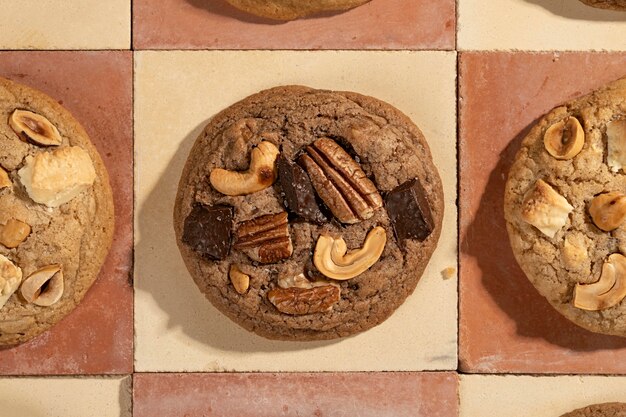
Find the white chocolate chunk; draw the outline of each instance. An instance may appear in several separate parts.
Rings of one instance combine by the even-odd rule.
[[[42,152],[33,157],[27,157],[25,165],[18,172],[21,181],[31,199],[36,202],[51,207],[57,207],[71,200],[84,191],[90,188],[95,180],[96,174],[93,164],[87,152],[79,147],[65,147],[49,152]]]
[[[606,128],[608,149],[607,154],[607,163],[612,172],[617,172],[626,166],[626,120],[616,120],[607,124],[607,130]]]
[[[0,255],[0,309],[4,306],[13,293],[17,290],[22,280],[22,273],[21,269],[12,263],[9,259],[2,255]]]
[[[557,233],[567,222],[569,214],[573,209],[569,202],[549,185],[539,178],[535,184],[527,193],[522,204],[522,209],[521,216],[524,221],[534,226],[547,236],[553,238]]]

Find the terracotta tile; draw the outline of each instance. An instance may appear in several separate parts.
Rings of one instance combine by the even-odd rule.
[[[140,49],[367,49],[454,49],[455,39],[455,0],[377,0],[347,12],[331,14],[285,23],[255,17],[239,11],[222,0],[134,0],[134,47]]]
[[[579,328],[562,317],[535,290],[516,263],[509,245],[503,217],[503,193],[506,174],[523,137],[536,119],[562,102],[588,92],[604,83],[625,75],[626,54],[562,53],[463,53],[460,59],[460,214],[461,237],[460,318],[460,353],[461,370],[471,372],[592,373],[626,373],[626,339],[595,334]]]
[[[132,260],[133,163],[132,158],[132,56],[130,52],[1,52],[0,57],[0,75],[38,89],[55,98],[71,112],[83,126],[100,152],[108,169],[114,194],[116,217],[116,229],[112,248],[98,279],[76,310],[47,332],[27,343],[14,348],[0,350],[0,374],[119,374],[132,372],[133,333],[131,272]]]
[[[324,416],[431,417],[456,417],[458,413],[457,375],[453,373],[352,373],[335,374],[136,374],[133,387],[134,417],[171,416],[200,417],[219,416],[254,417],[273,416]]]

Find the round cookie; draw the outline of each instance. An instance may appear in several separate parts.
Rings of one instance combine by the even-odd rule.
[[[114,209],[107,171],[97,151],[78,122],[54,100],[40,92],[0,77],[0,346],[9,346],[25,342],[53,326],[77,306],[96,278],[110,246],[114,227]]]
[[[598,8],[617,10],[624,11],[626,10],[626,0],[579,0],[582,2],[590,6]]]
[[[292,20],[325,11],[339,11],[353,8],[369,2],[371,0],[313,0],[304,2],[299,0],[226,0],[232,5],[246,12],[262,17],[280,20]]]
[[[626,337],[626,223],[626,198],[622,194],[626,189],[626,77],[607,85],[597,91],[556,108],[540,119],[524,140],[511,168],[506,185],[504,212],[511,244],[515,257],[528,278],[553,307],[573,322],[591,331]]]
[[[586,407],[572,411],[561,416],[562,417],[626,417],[626,403],[604,403],[602,404],[597,404]]]
[[[321,340],[346,336],[366,330],[384,321],[412,293],[436,246],[440,234],[444,207],[441,181],[422,133],[404,114],[382,101],[355,93],[318,90],[300,86],[283,86],[260,92],[232,105],[213,118],[195,142],[181,176],[174,212],[174,223],[178,246],[188,269],[199,288],[220,311],[245,328],[267,338],[286,340]]]

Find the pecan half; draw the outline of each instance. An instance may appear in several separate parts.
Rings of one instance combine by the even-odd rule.
[[[305,168],[317,193],[338,220],[343,223],[351,224],[370,218],[376,209],[382,207],[383,201],[374,184],[365,174],[359,165],[344,149],[331,139],[327,138],[321,138],[306,148],[307,153],[300,156],[299,161]]]
[[[331,311],[334,304],[340,300],[341,291],[339,287],[334,285],[325,285],[306,289],[296,287],[284,288],[275,288],[269,291],[268,296],[269,301],[282,313],[294,315],[303,315]]]
[[[282,212],[277,214],[264,215],[242,223],[237,230],[235,248],[241,250],[253,260],[263,263],[273,263],[286,258],[290,257],[293,252],[293,248],[289,231],[288,221],[286,212]]]

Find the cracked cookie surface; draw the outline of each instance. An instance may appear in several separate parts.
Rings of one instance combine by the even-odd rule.
[[[523,141],[510,170],[506,185],[504,213],[512,249],[519,265],[536,288],[557,310],[578,325],[594,332],[626,336],[626,301],[622,300],[608,308],[601,303],[603,294],[597,294],[597,311],[576,307],[574,300],[577,291],[599,281],[609,254],[626,254],[626,225],[622,224],[612,231],[601,230],[594,222],[589,212],[592,201],[600,194],[626,190],[626,175],[623,169],[617,169],[607,163],[608,146],[607,125],[626,119],[626,77],[589,94],[554,109],[538,121]],[[584,144],[579,153],[568,159],[556,159],[546,149],[544,138],[550,127],[571,117],[579,120],[584,132]],[[547,185],[551,197],[544,208],[540,207],[538,195],[532,194],[538,183]],[[618,282],[610,290],[617,290]]]
[[[428,145],[419,129],[402,113],[388,104],[356,93],[327,91],[298,86],[286,86],[263,91],[238,102],[214,117],[196,141],[181,176],[174,212],[174,224],[178,245],[187,267],[198,287],[219,310],[241,326],[267,338],[286,340],[321,340],[346,336],[366,330],[382,322],[413,292],[436,246],[440,234],[444,207],[441,181],[432,160]],[[252,223],[262,223],[267,215],[285,212],[280,176],[274,185],[252,194],[229,196],[216,192],[208,179],[215,168],[244,171],[248,168],[250,151],[263,141],[272,141],[280,150],[279,164],[289,168],[298,158],[311,150],[311,144],[323,138],[331,138],[348,152],[381,194],[385,195],[407,181],[418,179],[432,214],[432,232],[422,240],[406,239],[403,248],[396,239],[386,207],[371,210],[371,215],[354,223],[340,223],[320,201],[325,216],[312,215],[308,209],[289,214],[289,230],[292,248],[284,247],[279,260],[270,264],[251,261],[250,254],[233,246],[228,255],[219,260],[205,258],[183,241],[185,222],[199,204],[215,207],[233,207],[233,235]],[[348,249],[359,249],[376,226],[382,227],[386,244],[378,260],[369,269],[355,277],[330,283],[313,264],[313,253],[320,236],[326,234],[343,238]],[[250,279],[245,294],[240,294],[229,279],[229,270],[233,264]],[[283,306],[282,299],[298,291],[295,304]],[[275,231],[276,224],[259,230]],[[310,304],[308,298],[323,294]],[[328,142],[317,143],[322,150]],[[282,303],[271,304],[272,297]],[[306,176],[303,168],[301,174],[288,177]]]
[[[622,11],[626,10],[626,0],[579,0],[582,2],[590,6],[599,8],[617,10],[622,10]]]
[[[226,0],[232,5],[242,10],[255,15],[268,18],[280,20],[292,20],[318,13],[328,11],[339,11],[353,8],[369,2],[371,0],[312,0],[308,1],[294,0]]]

